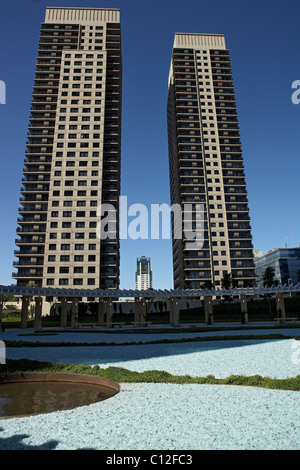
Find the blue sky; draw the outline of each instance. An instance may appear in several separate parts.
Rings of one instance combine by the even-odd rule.
[[[299,202],[300,148],[300,106],[292,103],[292,82],[300,79],[300,30],[299,26],[300,0],[215,0],[211,2],[196,0],[153,0],[149,2],[141,0],[90,1],[66,0],[11,0],[0,5],[0,79],[6,83],[6,105],[0,105],[1,161],[0,186],[0,209],[1,219],[0,242],[0,284],[11,284],[20,191],[27,129],[40,25],[44,19],[46,6],[121,8],[121,18],[123,71],[122,156],[122,195],[127,196],[129,205],[136,203],[145,204],[150,212],[151,204],[169,203],[169,184],[166,109],[168,75],[171,53],[175,32],[207,33],[223,33],[230,51],[246,174],[254,248],[266,251],[274,247],[297,246],[300,242]],[[171,240],[121,240],[121,288],[133,288],[136,258],[143,255],[151,257],[154,288],[173,288]]]

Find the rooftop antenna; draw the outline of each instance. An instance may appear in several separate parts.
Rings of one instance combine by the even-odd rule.
[[[293,237],[290,236],[286,236],[286,237],[288,241],[288,243],[286,243],[286,247],[287,249],[291,238]]]

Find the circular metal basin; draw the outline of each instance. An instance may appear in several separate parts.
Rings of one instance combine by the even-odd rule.
[[[38,414],[70,409],[95,403],[111,397],[119,392],[120,388],[119,384],[104,378],[80,374],[56,373],[30,373],[26,374],[17,374],[0,377],[0,419],[16,417],[29,416]]]

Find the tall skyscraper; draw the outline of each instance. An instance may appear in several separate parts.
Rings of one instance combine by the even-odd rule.
[[[152,278],[151,263],[150,258],[148,258],[144,256],[141,256],[143,257],[137,259],[136,281],[136,289],[139,290],[146,290],[152,288]]]
[[[101,215],[98,209],[101,203],[114,205],[118,221],[120,185],[121,131],[121,94],[122,78],[120,13],[118,9],[70,8],[47,8],[45,20],[41,26],[27,140],[20,203],[16,244],[19,248],[15,253],[19,260],[14,264],[18,271],[13,275],[19,286],[33,283],[38,286],[94,288],[117,288],[119,284],[119,244],[118,235],[102,240],[97,235],[97,228]]]
[[[169,77],[169,86],[167,110],[171,204],[191,204],[193,220],[196,216],[196,204],[204,206],[204,241],[201,249],[187,247],[187,239],[173,239],[174,288],[197,288],[205,286],[220,287],[224,273],[231,274],[234,286],[251,286],[255,280],[252,239],[246,186],[238,121],[229,52],[226,48],[224,35],[202,34],[175,34]]]

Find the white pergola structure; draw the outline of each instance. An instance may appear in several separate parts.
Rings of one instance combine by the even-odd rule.
[[[145,325],[146,309],[146,301],[159,297],[167,298],[170,302],[170,325],[175,326],[180,326],[180,316],[179,299],[204,299],[205,323],[213,324],[213,298],[219,298],[228,296],[240,299],[242,318],[242,323],[248,323],[247,297],[271,295],[276,296],[277,316],[283,323],[286,318],[284,295],[300,292],[300,282],[296,285],[289,285],[265,287],[261,286],[244,288],[222,289],[174,289],[151,289],[147,290],[113,289],[109,290],[97,289],[66,289],[18,286],[13,285],[9,286],[0,285],[0,325],[2,320],[3,308],[3,295],[11,295],[22,298],[22,304],[20,328],[26,328],[30,299],[35,298],[35,310],[34,329],[38,330],[42,329],[42,306],[44,300],[51,301],[55,299],[61,303],[61,317],[60,321],[61,327],[67,327],[67,320],[68,302],[72,302],[71,309],[71,327],[75,329],[78,325],[78,302],[83,298],[98,302],[98,325],[111,327],[113,318],[113,301],[122,298],[135,298],[135,324]],[[106,322],[104,316],[106,302]]]

